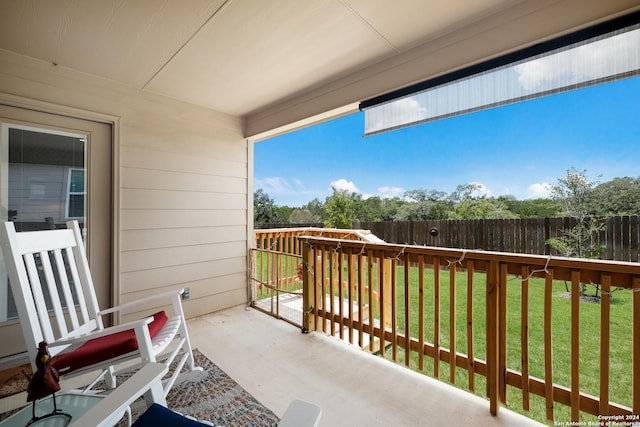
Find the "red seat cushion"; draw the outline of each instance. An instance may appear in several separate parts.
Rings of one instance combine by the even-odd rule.
[[[138,345],[134,330],[128,330],[110,335],[93,339],[88,341],[76,349],[67,353],[64,353],[53,358],[52,365],[61,374],[67,374],[84,367],[99,363],[118,356],[134,351],[138,349]],[[155,336],[167,322],[167,316],[163,310],[153,315],[154,319],[148,326],[151,338]]]

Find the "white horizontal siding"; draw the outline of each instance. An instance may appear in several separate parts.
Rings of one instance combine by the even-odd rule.
[[[164,171],[123,167],[121,169],[121,181],[125,183],[128,188],[143,189],[174,190],[183,190],[224,193],[241,193],[246,190],[246,179],[243,177],[233,177],[214,174],[212,170],[209,174],[201,173],[191,173],[176,171]]]
[[[184,118],[168,127],[165,122],[158,130],[136,126],[126,127],[129,137],[120,147],[120,189],[119,196],[121,218],[120,287],[123,300],[131,300],[150,293],[168,289],[190,288],[191,298],[184,303],[188,316],[203,314],[203,305],[198,301],[216,296],[232,305],[246,303],[247,193],[247,143],[238,133],[234,134],[234,125],[226,119],[216,121],[207,115]]]
[[[130,294],[151,291],[161,291],[175,288],[188,287],[195,282],[210,283],[206,286],[211,294],[218,294],[222,289],[216,289],[216,283],[224,288],[229,287],[236,288],[237,280],[229,280],[240,275],[246,278],[245,263],[244,257],[217,260],[161,267],[148,270],[134,271],[121,274],[122,285]]]
[[[121,203],[129,209],[177,210],[214,210],[219,209],[226,210],[230,209],[235,210],[244,210],[247,208],[246,203],[246,195],[235,193],[213,193],[201,191],[179,190],[164,190],[130,189],[125,188],[121,190]]]
[[[123,252],[145,249],[152,249],[162,247],[168,247],[194,245],[199,245],[242,241],[246,233],[246,229],[243,224],[239,226],[203,227],[193,227],[131,230],[126,233],[121,240],[121,248]]]
[[[130,136],[120,147],[120,189],[119,196],[121,218],[120,287],[123,300],[131,300],[143,295],[167,289],[190,288],[191,299],[184,303],[188,316],[201,315],[204,306],[197,301],[215,296],[233,305],[246,302],[247,194],[247,143],[234,130],[235,125],[225,118],[216,121],[207,115],[200,117],[196,115],[168,125],[164,122],[157,130],[137,125],[124,127]],[[142,117],[150,112],[140,112]],[[220,241],[219,235],[227,236]]]
[[[124,210],[121,213],[121,229],[123,232],[123,238],[127,231],[134,230],[174,228],[193,227],[205,227],[214,225],[219,226],[235,226],[246,225],[246,212],[243,210],[218,210],[214,211],[192,210],[167,210],[163,211],[155,210]]]
[[[247,299],[246,290],[234,288],[217,294],[212,294],[208,291],[202,295],[194,294],[194,289],[190,288],[192,296],[190,300],[182,302],[188,307],[192,316],[199,316],[225,309],[227,307],[239,305],[237,301],[242,301]],[[157,307],[150,307],[143,310],[128,313],[122,317],[122,321],[124,322],[138,319],[158,309]],[[220,285],[233,280],[242,279],[239,275],[237,278],[230,278],[231,280],[220,281]],[[213,286],[219,285],[214,281]]]
[[[176,152],[160,151],[146,149],[126,147],[122,147],[121,156],[121,166],[153,170],[181,172],[191,174],[197,174],[212,175],[228,177],[246,178],[246,160],[243,162],[232,159],[225,159],[207,152],[208,150],[200,156],[196,154],[184,154],[181,149],[187,141],[183,137],[177,139],[177,144],[175,148]],[[126,186],[129,184],[123,181],[122,185]],[[211,144],[216,144],[214,139]]]
[[[121,264],[121,272],[124,273],[131,271],[145,270],[169,266],[185,265],[214,260],[222,260],[235,257],[243,257],[246,253],[246,247],[242,241],[230,242],[211,244],[205,244],[159,248],[123,252]]]

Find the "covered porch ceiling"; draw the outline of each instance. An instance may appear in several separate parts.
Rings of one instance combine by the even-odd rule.
[[[299,126],[324,115],[352,112],[361,100],[587,26],[640,8],[636,0],[400,0],[176,0],[94,0],[88,1],[58,0],[42,2],[18,0],[4,0],[0,5],[0,48],[48,62],[53,67],[64,67],[115,81],[151,93],[158,94],[244,118],[245,136],[259,138],[285,126]]]

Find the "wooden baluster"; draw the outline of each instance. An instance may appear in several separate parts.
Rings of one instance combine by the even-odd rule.
[[[336,279],[336,275],[337,255],[335,248],[329,248],[330,252],[328,252],[330,256],[329,263],[329,267],[328,294],[325,294],[325,300],[328,299],[329,309],[330,312],[327,317],[329,321],[330,332],[332,336],[335,336],[335,309],[334,305],[335,300],[334,293],[334,283]]]
[[[553,374],[553,357],[552,334],[552,309],[553,287],[553,270],[548,270],[545,279],[544,310],[544,357],[545,375],[544,379],[546,406],[546,416],[549,421],[554,421],[554,417]]]
[[[633,356],[632,365],[632,414],[640,414],[640,278],[633,278],[633,298],[632,302],[633,310],[633,318],[632,341],[632,352]]]
[[[571,368],[571,421],[578,422],[580,415],[580,289],[581,285],[580,280],[580,271],[572,271],[571,274]]]
[[[499,294],[499,367],[499,380],[500,400],[503,404],[507,403],[506,383],[507,361],[507,285],[507,263],[500,263],[500,273],[498,285],[500,287]]]
[[[392,344],[392,357],[394,362],[398,362],[398,347],[397,343],[398,339],[397,332],[397,287],[397,259],[393,259],[391,263],[391,327],[393,339]]]
[[[291,288],[290,261],[290,257],[285,255],[280,255],[281,261],[281,267],[283,270],[282,281],[281,288],[285,290],[290,290]],[[288,255],[289,252],[289,241],[290,239],[288,235],[283,238],[284,242],[284,247],[283,252]]]
[[[380,336],[379,335],[380,343],[380,356],[384,358],[386,348],[385,329],[387,318],[387,312],[386,308],[387,300],[387,290],[388,284],[386,275],[387,273],[387,259],[384,258],[384,252],[380,251],[378,259],[378,288],[379,302]]]
[[[434,356],[434,367],[433,374],[436,379],[439,379],[440,363],[440,261],[439,257],[434,257],[433,262],[434,284]]]
[[[357,290],[358,298],[358,313],[360,326],[359,327],[359,346],[364,349],[364,312],[363,314],[364,306],[363,302],[364,298],[364,264],[365,256],[361,253],[358,257],[358,286]]]
[[[313,262],[314,268],[314,280],[315,284],[314,288],[315,290],[314,295],[315,299],[314,310],[316,331],[325,331],[324,313],[320,316],[320,311],[324,309],[324,263],[323,261],[325,257],[324,248],[320,245],[316,245],[314,249],[314,258]]]
[[[375,347],[374,344],[375,339],[374,328],[375,324],[374,319],[375,319],[374,312],[374,297],[373,286],[374,282],[373,277],[374,277],[373,272],[374,263],[373,262],[373,250],[369,249],[367,252],[368,272],[367,276],[368,282],[368,310],[369,316],[368,321],[369,325],[368,329],[369,339],[369,351],[373,352]]]
[[[521,359],[522,379],[521,384],[523,408],[526,412],[530,410],[529,372],[529,286],[529,278],[530,270],[528,266],[522,266],[521,271],[522,280],[521,285]]]
[[[303,332],[308,332],[316,329],[316,314],[317,306],[315,306],[315,281],[313,271],[315,252],[309,245],[302,246],[305,269],[303,271]]]
[[[418,297],[418,325],[419,355],[419,367],[420,371],[424,371],[424,324],[425,320],[424,281],[424,268],[425,264],[423,255],[419,255],[418,260],[419,276]]]
[[[449,283],[450,292],[449,327],[450,355],[450,381],[452,384],[456,384],[456,317],[457,313],[456,308],[457,303],[456,274],[456,263],[455,261],[450,264],[450,278]]]
[[[352,248],[348,248],[346,253],[347,259],[347,286],[348,312],[348,330],[349,338],[348,340],[350,344],[353,344],[353,332],[354,310],[354,300],[353,289],[355,277],[354,255],[352,251]]]
[[[609,415],[609,378],[610,356],[610,331],[611,283],[611,276],[607,274],[601,276],[601,298],[600,302],[601,316],[600,358],[600,395],[599,414],[604,415]]]
[[[337,254],[338,259],[338,263],[337,267],[338,271],[337,283],[338,287],[338,300],[339,308],[338,306],[339,316],[339,336],[342,341],[344,338],[344,310],[343,287],[343,280],[344,258],[344,251],[340,248]]]
[[[466,262],[467,272],[467,355],[468,353],[467,365],[470,391],[475,391],[475,374],[474,351],[473,341],[474,337],[473,324],[473,299],[474,277],[474,262],[470,260]]]
[[[499,351],[499,302],[500,298],[499,273],[499,265],[498,261],[493,260],[489,262],[486,274],[486,312],[487,318],[486,325],[487,361],[487,392],[490,403],[490,414],[497,415],[500,407],[499,394],[499,369],[498,365]]]
[[[411,282],[410,278],[411,260],[411,256],[409,253],[405,253],[404,260],[404,293],[405,315],[404,324],[405,341],[404,345],[405,349],[405,366],[410,367],[411,343],[411,333],[410,320],[411,310],[410,288]]]

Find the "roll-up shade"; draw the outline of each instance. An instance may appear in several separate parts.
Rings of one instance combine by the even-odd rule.
[[[588,29],[572,35],[482,64],[363,102],[360,107],[365,113],[365,136],[509,104],[628,77],[640,74],[640,33],[639,14],[637,13],[615,22],[636,21],[632,24],[592,37],[594,29]],[[596,30],[610,29],[613,25],[601,24]]]

